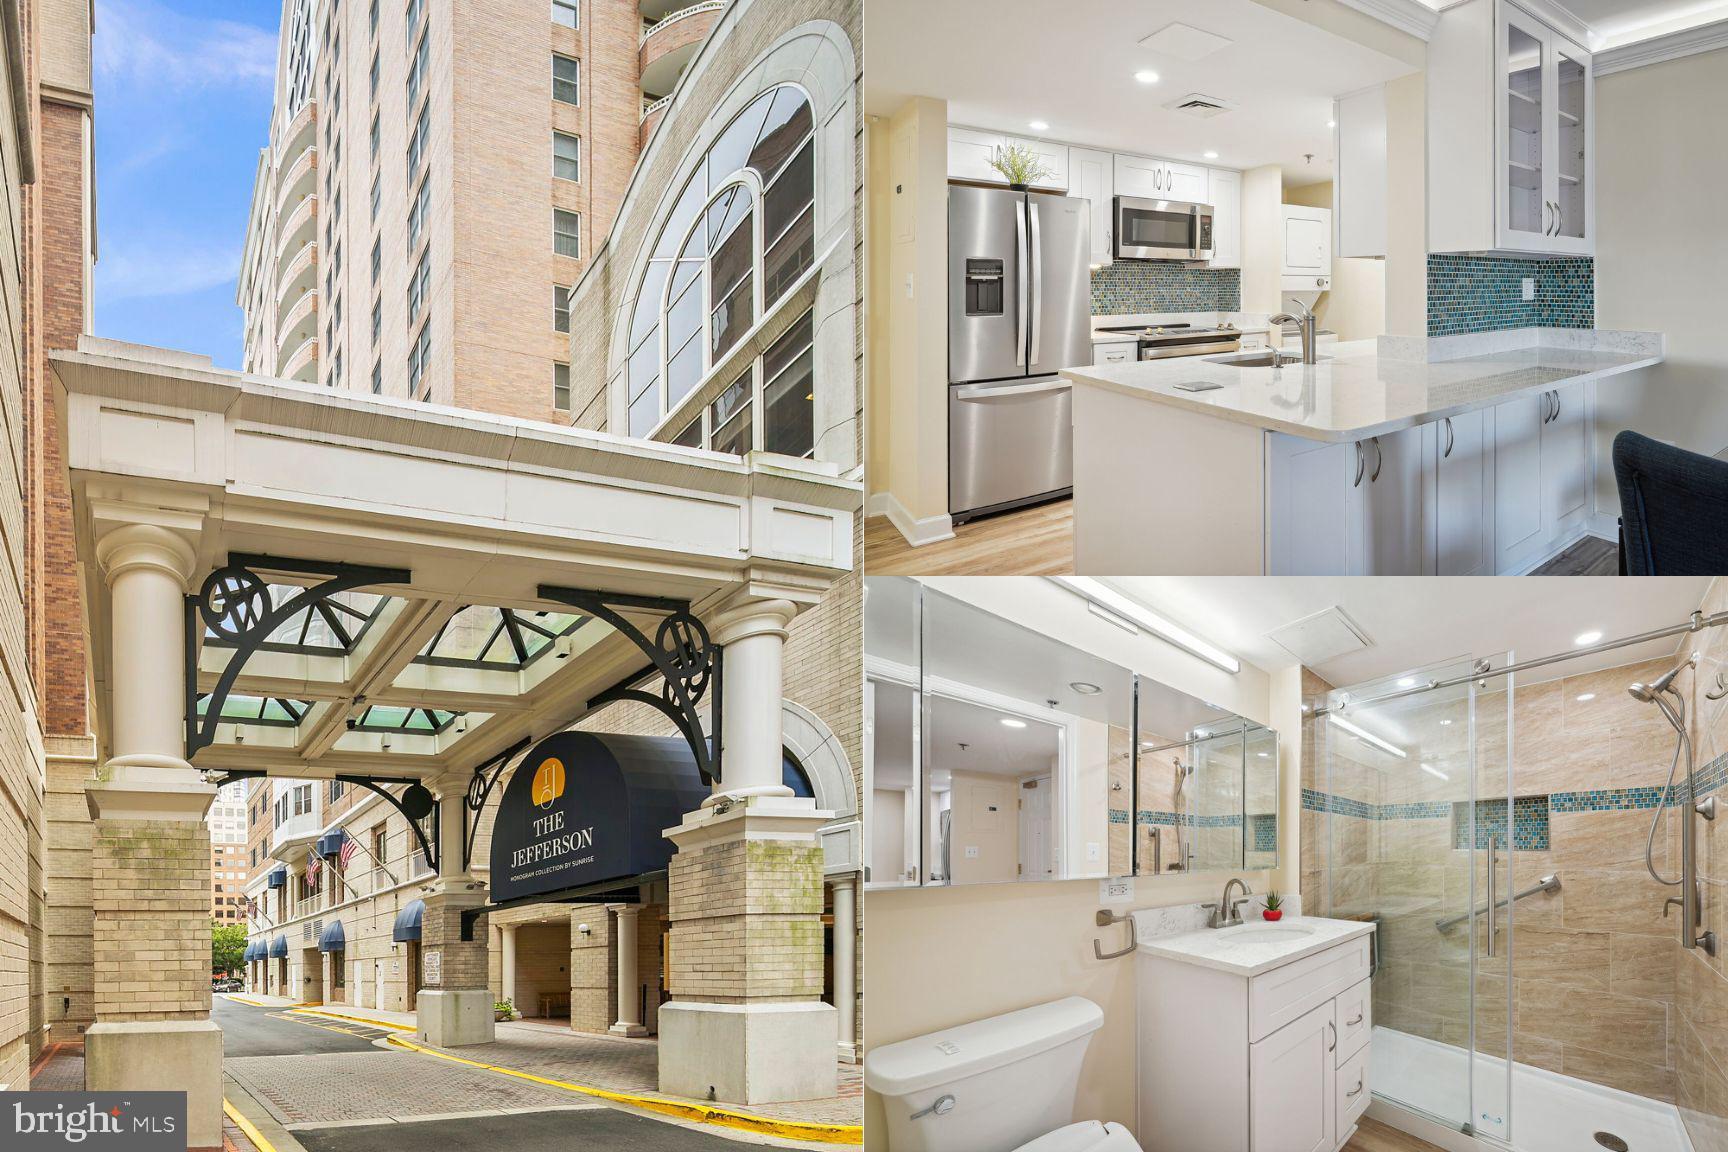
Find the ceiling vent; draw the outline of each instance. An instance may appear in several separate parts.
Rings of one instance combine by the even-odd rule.
[[[1268,637],[1287,651],[1306,667],[1313,668],[1345,654],[1365,649],[1373,643],[1361,628],[1337,605],[1284,625],[1268,633]]]
[[[1190,93],[1164,105],[1169,110],[1202,118],[1210,118],[1235,109],[1237,105],[1232,101],[1199,93]]]
[[[1188,62],[1198,61],[1234,43],[1227,37],[1179,22],[1174,22],[1143,38],[1139,42],[1142,47],[1165,56]]]

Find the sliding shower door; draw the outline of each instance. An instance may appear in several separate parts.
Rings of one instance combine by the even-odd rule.
[[[1486,1051],[1506,1050],[1504,977],[1499,978],[1499,1016],[1481,1006],[1495,994],[1486,966],[1487,920],[1472,913],[1486,901],[1488,845],[1494,837],[1482,834],[1483,802],[1507,797],[1506,723],[1479,724],[1474,660],[1465,658],[1330,692],[1314,738],[1324,769],[1319,795],[1309,800],[1325,814],[1326,907],[1316,911],[1376,922],[1371,1083],[1376,1094],[1463,1132],[1478,1129],[1484,1113],[1504,1117],[1507,1094],[1504,1074],[1473,1059],[1482,1030],[1502,1029]],[[1510,946],[1510,937],[1496,936],[1495,960]],[[1507,855],[1499,850],[1499,884],[1505,879]],[[1457,680],[1449,688],[1427,686]]]

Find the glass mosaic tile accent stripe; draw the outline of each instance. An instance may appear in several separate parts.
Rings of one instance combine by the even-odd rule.
[[[1239,814],[1230,814],[1197,816],[1185,813],[1180,816],[1174,812],[1154,810],[1140,810],[1138,823],[1142,825],[1166,825],[1173,826],[1180,822],[1184,827],[1241,827],[1243,817]],[[1114,810],[1112,810],[1112,821],[1115,822]],[[1126,812],[1122,822],[1126,822]]]
[[[1581,813],[1605,811],[1648,809],[1656,807],[1662,802],[1663,787],[1659,786],[1555,793],[1549,797],[1551,811],[1558,813]],[[1676,794],[1682,789],[1676,787]]]
[[[1428,335],[1432,337],[1526,327],[1590,328],[1594,326],[1594,267],[1592,258],[1525,259],[1473,254],[1429,254],[1427,270]],[[1527,277],[1535,281],[1535,300],[1526,303],[1522,298],[1522,280]]]
[[[1546,851],[1549,847],[1549,798],[1545,796],[1515,798],[1513,804],[1513,847],[1521,851]],[[1476,848],[1487,849],[1491,836],[1496,844],[1503,846],[1507,843],[1507,802],[1503,799],[1484,799],[1476,802]],[[1467,848],[1469,841],[1469,803],[1459,802],[1452,805],[1452,846],[1456,849]]]
[[[1142,261],[1122,261],[1091,271],[1092,314],[1113,315],[1155,312],[1210,311],[1235,311],[1240,309],[1240,269],[1186,268],[1178,264]]]
[[[1517,805],[1544,803],[1548,813],[1581,813],[1655,808],[1661,803],[1662,786],[1551,793],[1548,797],[1518,797],[1514,812],[1515,824],[1520,815]],[[1347,815],[1369,820],[1420,819],[1452,818],[1454,805],[1447,802],[1375,805],[1303,788],[1302,807],[1308,811]],[[1728,784],[1728,754],[1698,771],[1699,795],[1703,796]],[[1677,781],[1675,803],[1683,792],[1683,782]],[[1483,800],[1484,804],[1505,802]],[[1530,819],[1536,818],[1531,807]],[[1502,815],[1500,829],[1505,829]]]
[[[1275,816],[1268,814],[1250,814],[1249,819],[1249,850],[1259,852],[1275,852],[1277,848],[1277,822]]]
[[[1728,781],[1728,753],[1695,771],[1698,797],[1703,797],[1723,787]]]
[[[1316,790],[1304,788],[1302,792],[1302,805],[1305,810],[1353,816],[1371,820],[1377,818],[1375,806],[1346,797],[1337,796]]]

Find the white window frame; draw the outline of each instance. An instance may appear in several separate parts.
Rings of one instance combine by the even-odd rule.
[[[574,29],[580,28],[580,18],[579,9],[574,0],[551,0],[551,21],[554,25]],[[559,12],[566,12],[569,16],[569,23],[559,19]]]
[[[552,85],[552,98],[555,102],[574,107],[580,107],[581,63],[579,59],[561,53],[553,52],[551,65]],[[558,61],[566,61],[575,68],[574,79],[566,81],[559,78],[557,74]],[[575,99],[565,100],[558,95],[560,83],[569,83],[575,91]]]
[[[581,213],[575,210],[554,208],[553,230],[554,234],[554,254],[580,260],[581,242]],[[559,240],[567,235],[572,238],[576,252],[564,252],[559,250]],[[567,217],[575,222],[574,232],[569,233],[561,232],[558,227],[563,217]]]
[[[562,362],[553,362],[553,407],[555,411],[570,412],[571,406],[570,364]]]
[[[553,179],[579,183],[581,179],[581,137],[574,134],[553,130]],[[566,157],[559,154],[558,148],[561,141],[569,141],[574,147],[574,155]],[[566,176],[559,172],[559,166],[561,162],[574,165],[574,174]]]

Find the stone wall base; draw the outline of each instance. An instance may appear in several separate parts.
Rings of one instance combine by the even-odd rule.
[[[450,1047],[491,1043],[495,1038],[494,1000],[489,988],[456,990],[421,989],[416,1000],[417,1038],[424,1043],[439,1047]]]
[[[659,1088],[662,1093],[739,1104],[754,1104],[833,1097],[837,1091],[837,1010],[821,1002],[725,1004],[674,1000],[659,1007]]]
[[[193,1149],[222,1148],[222,1075],[223,1044],[220,1026],[208,1020],[96,1022],[85,1031],[86,1091],[185,1091],[187,1095],[187,1146]]]

